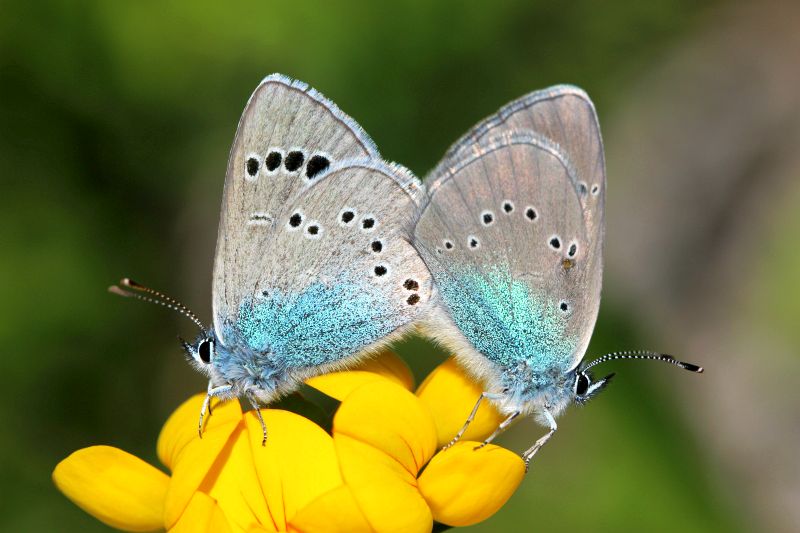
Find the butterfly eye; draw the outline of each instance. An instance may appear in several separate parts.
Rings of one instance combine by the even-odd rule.
[[[589,387],[589,378],[584,374],[582,373],[577,376],[575,387],[575,393],[579,396],[583,396],[587,391]]]
[[[197,355],[200,361],[208,365],[211,361],[213,356],[213,341],[209,339],[203,339],[199,344],[197,350]]]

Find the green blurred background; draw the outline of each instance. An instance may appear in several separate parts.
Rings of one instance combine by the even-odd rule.
[[[192,324],[172,313],[110,296],[104,289],[125,274],[179,297],[209,320],[211,271],[220,197],[230,143],[247,97],[265,75],[278,71],[307,82],[331,98],[369,132],[387,159],[399,161],[422,176],[468,127],[518,95],[556,83],[577,83],[595,99],[605,136],[609,177],[606,285],[599,320],[589,355],[630,348],[665,349],[708,367],[705,376],[693,376],[662,367],[620,363],[615,385],[584,409],[571,409],[560,421],[560,431],[536,459],[520,490],[501,512],[472,531],[797,531],[800,527],[800,414],[796,397],[800,308],[799,177],[798,6],[793,2],[699,2],[676,0],[641,2],[452,1],[400,0],[393,2],[132,2],[68,1],[12,2],[0,0],[0,165],[3,186],[0,213],[0,361],[4,398],[0,405],[0,528],[4,531],[102,531],[106,529],[57,493],[49,478],[56,463],[77,448],[100,443],[118,446],[156,464],[155,441],[162,422],[181,400],[206,385],[183,360],[175,334],[192,335]],[[425,340],[410,339],[397,346],[421,380],[444,356]],[[503,438],[507,446],[521,451],[543,432],[525,420]]]

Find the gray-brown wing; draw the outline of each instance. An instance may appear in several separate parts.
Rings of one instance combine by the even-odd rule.
[[[215,325],[229,344],[240,344],[259,353],[267,353],[280,366],[309,376],[343,364],[358,354],[382,344],[416,319],[431,299],[432,284],[427,268],[410,243],[410,233],[418,208],[417,203],[424,193],[418,180],[400,167],[375,160],[343,162],[332,166],[326,174],[286,203],[277,216],[269,243],[248,257],[258,268],[241,268],[233,274],[238,277],[224,282],[242,286],[246,294],[231,313]],[[268,227],[250,224],[245,230],[244,246],[259,246],[259,236]]]
[[[447,167],[457,165],[459,161],[474,151],[480,142],[505,131],[528,129],[553,142],[570,162],[574,170],[574,179],[582,204],[590,239],[602,246],[604,226],[604,202],[606,185],[605,164],[602,140],[596,110],[589,96],[580,88],[567,85],[559,85],[528,94],[506,105],[495,114],[483,120],[451,146],[440,164],[425,182],[431,190],[435,187],[434,183]]]
[[[377,149],[361,127],[315,90],[302,83],[275,73],[264,79],[251,96],[240,120],[229,158],[224,188],[214,269],[213,292],[214,321],[216,325],[233,311],[241,300],[252,291],[252,284],[258,277],[263,256],[269,253],[270,243],[280,230],[276,222],[282,208],[296,197],[308,184],[321,176],[334,163],[348,159],[379,157]]]
[[[480,355],[496,365],[511,367],[524,361],[533,369],[544,373],[555,368],[565,372],[581,359],[590,338],[599,306],[600,279],[597,273],[599,253],[589,238],[578,193],[574,184],[574,169],[557,146],[533,132],[509,131],[479,142],[471,152],[438,176],[416,228],[414,243],[431,271],[443,308],[464,339],[455,336],[456,344],[465,339],[473,349],[474,367],[481,367]]]

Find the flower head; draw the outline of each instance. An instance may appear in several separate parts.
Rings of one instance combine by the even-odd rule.
[[[482,408],[460,443],[445,451],[439,451],[461,426],[480,392],[451,360],[435,370],[413,394],[413,378],[403,362],[389,353],[351,370],[312,378],[307,384],[342,402],[333,419],[332,435],[301,415],[277,409],[261,410],[271,432],[266,446],[262,446],[261,426],[253,412],[243,413],[237,401],[216,404],[201,440],[197,437],[196,418],[204,395],[192,396],[171,415],[158,438],[158,459],[170,470],[171,476],[120,449],[98,445],[75,452],[57,466],[52,476],[58,488],[79,506],[108,525],[128,531],[170,530],[178,531],[430,531],[435,521],[454,526],[474,524],[494,514],[517,488],[525,469],[518,455],[492,444],[475,451],[477,443],[465,440],[484,438],[501,419],[491,408]]]

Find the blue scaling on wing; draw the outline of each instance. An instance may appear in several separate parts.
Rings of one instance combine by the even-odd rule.
[[[437,279],[438,287],[456,325],[475,348],[493,363],[503,367],[513,367],[525,360],[532,372],[541,373],[554,369],[567,370],[578,341],[576,337],[566,335],[567,318],[558,308],[560,302],[540,296],[525,282],[514,278],[506,267],[496,267],[488,271],[466,267],[454,269]]]
[[[392,313],[385,296],[378,288],[366,285],[341,282],[331,286],[317,282],[298,293],[286,293],[276,290],[263,297],[244,301],[239,308],[238,318],[235,324],[236,336],[254,352],[264,354],[276,367],[289,368],[301,368],[335,362],[353,354],[393,332],[401,325],[401,321]]]

